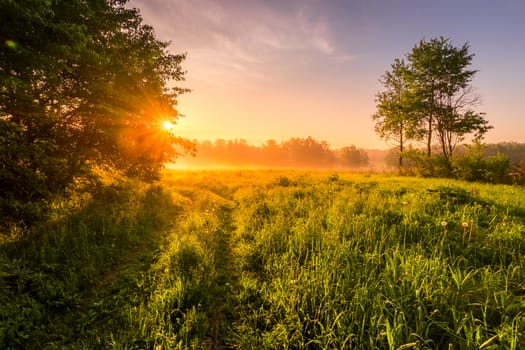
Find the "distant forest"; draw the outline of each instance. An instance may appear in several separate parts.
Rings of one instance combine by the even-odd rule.
[[[215,140],[195,141],[197,154],[193,157],[189,156],[180,159],[176,162],[186,166],[203,167],[281,167],[318,168],[396,168],[398,164],[398,152],[397,148],[379,150],[359,148],[353,145],[339,148],[333,148],[325,141],[319,141],[310,137],[305,138],[291,138],[281,143],[271,139],[260,145],[249,145],[245,139],[228,140],[220,139]],[[503,155],[509,158],[512,164],[525,161],[525,143],[507,142],[483,145],[483,155],[487,157],[497,155]],[[466,146],[460,146],[457,150],[458,154],[467,152]]]
[[[186,166],[205,167],[284,167],[307,168],[353,168],[366,167],[370,165],[370,161],[368,152],[353,145],[336,149],[332,149],[326,141],[319,141],[307,136],[307,138],[291,138],[281,143],[271,139],[259,146],[249,144],[243,139],[230,140],[218,139],[214,141],[205,140],[200,142],[194,141],[196,145],[196,156],[180,158],[177,162]]]

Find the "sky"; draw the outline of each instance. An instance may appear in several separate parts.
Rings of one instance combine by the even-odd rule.
[[[326,141],[335,148],[351,145],[364,148],[387,148],[392,146],[377,136],[371,117],[376,110],[375,95],[384,88],[378,80],[388,70],[395,59],[404,57],[420,41],[442,36],[450,39],[453,45],[459,47],[468,42],[474,56],[471,68],[479,70],[471,83],[480,98],[476,111],[485,112],[487,119],[494,128],[484,137],[487,143],[510,141],[525,142],[523,102],[525,95],[525,71],[522,65],[525,61],[525,0],[239,0],[131,0],[129,5],[139,9],[145,23],[151,25],[159,39],[170,42],[169,51],[188,55],[181,65],[186,72],[185,81],[176,85],[193,90],[179,97],[178,111],[184,115],[174,130],[180,136],[196,140],[244,139],[251,144],[261,144],[270,139],[281,141],[294,137],[310,137]]]

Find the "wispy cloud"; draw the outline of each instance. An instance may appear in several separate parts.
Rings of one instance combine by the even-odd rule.
[[[299,53],[303,59],[320,55],[343,61],[348,60],[351,56],[338,52],[328,20],[321,16],[313,1],[242,1],[226,0],[222,1],[204,0],[132,0],[131,5],[140,8],[146,22],[152,24],[161,38],[172,41],[174,50],[188,53],[187,65],[193,78],[215,84],[237,84],[247,80],[262,79],[266,76],[264,71],[273,63],[277,63],[288,55]]]

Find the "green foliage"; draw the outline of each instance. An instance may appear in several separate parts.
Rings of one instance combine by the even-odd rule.
[[[508,183],[509,181],[510,163],[510,159],[503,155],[498,155],[494,156],[490,156],[485,159],[485,181],[492,183]]]
[[[470,82],[477,71],[468,69],[473,57],[469,52],[469,45],[465,44],[461,47],[454,47],[448,39],[442,37],[420,41],[406,56],[406,61],[396,59],[391,70],[386,72],[381,81],[386,89],[376,95],[377,111],[373,118],[376,122],[376,132],[383,138],[396,141],[403,153],[405,141],[426,139],[427,157],[431,156],[434,139],[437,139],[442,154],[448,161],[452,156],[456,145],[468,135],[472,133],[477,141],[491,128],[482,113],[477,113],[472,109],[478,98],[471,93]]]
[[[397,165],[402,168],[403,164],[402,153],[405,149],[407,141],[413,139],[421,139],[423,134],[420,129],[420,121],[417,116],[413,111],[417,102],[414,94],[411,90],[408,84],[409,80],[409,68],[403,60],[396,59],[391,67],[392,71],[387,71],[382,77],[380,81],[385,87],[385,91],[376,94],[377,112],[371,117],[375,122],[375,130],[378,135],[385,140],[394,141],[398,146],[399,156]]]
[[[172,55],[167,50],[168,44],[156,39],[152,28],[143,24],[138,11],[125,6],[126,1],[116,0],[92,1],[62,0],[58,1],[0,1],[0,30],[3,39],[0,45],[0,161],[1,213],[2,219],[32,221],[37,215],[25,207],[34,205],[44,208],[78,178],[86,176],[95,167],[110,166],[137,177],[154,178],[163,163],[173,159],[183,150],[191,149],[192,144],[160,128],[166,118],[175,123],[177,119],[176,98],[183,90],[169,87],[169,82],[182,80],[184,73],[180,65],[185,55]]]
[[[519,349],[525,347],[525,320],[523,312],[525,190],[517,186],[478,184],[446,179],[367,177],[346,173],[275,171],[242,171],[212,172],[167,172],[159,185],[123,182],[102,188],[78,210],[35,229],[30,238],[15,231],[0,247],[0,348],[48,349],[63,348],[175,349],[202,348],[342,348],[375,349],[498,348]]]
[[[425,177],[441,177],[454,178],[467,181],[478,181],[492,183],[510,183],[512,179],[511,173],[518,180],[520,171],[512,172],[510,160],[507,156],[500,154],[492,156],[484,156],[484,146],[478,143],[471,146],[466,146],[467,152],[462,155],[456,156],[449,159],[441,155],[427,156],[419,150],[410,150],[403,153],[406,158],[410,161],[411,165],[408,169],[413,174]]]
[[[509,174],[509,175],[512,179],[513,184],[518,184],[525,185],[525,161],[522,161],[515,164],[512,170]]]
[[[466,154],[462,156],[454,158],[453,161],[454,174],[459,179],[470,181],[480,181],[492,183],[510,183],[510,178],[511,166],[509,157],[500,154],[487,157],[483,156],[483,147],[480,145],[474,146],[469,148]]]
[[[30,232],[14,231],[9,241],[2,242],[0,249],[0,316],[0,347],[4,349],[29,349],[54,348],[53,344],[70,346],[78,341],[89,341],[87,348],[106,346],[109,339],[104,339],[104,332],[126,326],[126,306],[133,307],[135,300],[142,292],[135,281],[151,261],[151,256],[159,242],[158,230],[166,227],[172,220],[178,209],[168,192],[159,187],[148,187],[136,182],[103,187],[86,203],[79,209],[58,220],[33,227]],[[112,284],[118,277],[131,279],[126,283]],[[104,293],[99,289],[107,289]]]
[[[516,347],[516,335],[524,333],[522,328],[509,332],[513,324],[522,322],[519,297],[511,297],[514,306],[507,305],[505,310],[514,310],[507,317],[509,323],[503,327],[500,305],[489,298],[505,289],[505,278],[497,277],[513,270],[513,262],[521,265],[520,248],[513,248],[509,261],[501,257],[509,252],[489,237],[494,228],[505,220],[505,213],[492,207],[494,198],[484,198],[462,187],[417,180],[368,183],[361,180],[348,184],[340,180],[324,182],[307,180],[301,181],[296,188],[270,188],[263,202],[244,198],[239,207],[238,230],[243,248],[240,255],[242,271],[238,294],[240,319],[235,325],[231,347],[242,348],[310,347],[319,348],[446,348],[451,344],[465,349],[489,344]],[[240,225],[244,218],[258,217],[255,225]],[[468,222],[468,229],[463,228],[463,222]],[[501,336],[492,338],[495,331]],[[410,187],[399,187],[409,183]]]
[[[452,176],[452,169],[448,159],[441,155],[428,156],[421,151],[417,150],[411,150],[403,152],[404,157],[412,164],[415,175],[426,177],[441,177],[443,178]]]
[[[366,166],[369,162],[367,153],[363,149],[359,149],[352,145],[353,146],[345,147],[341,148],[340,153],[340,157],[344,166],[355,167]]]
[[[71,180],[63,160],[56,157],[56,150],[52,143],[45,140],[40,140],[31,144],[19,136],[23,134],[23,128],[16,123],[0,119],[0,217],[4,223],[23,222],[30,224],[45,217],[47,202],[53,198],[55,193],[60,191],[64,183]],[[40,170],[46,167],[52,174]]]
[[[481,181],[493,183],[505,183],[509,182],[510,162],[506,156],[500,155],[479,159],[474,159],[466,157],[462,157],[458,159],[456,167],[458,176],[458,178],[470,181]]]

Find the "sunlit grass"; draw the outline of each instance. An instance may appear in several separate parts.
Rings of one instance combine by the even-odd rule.
[[[0,345],[7,347],[50,348],[69,346],[84,348],[217,348],[256,349],[295,348],[424,349],[447,348],[519,349],[525,347],[525,215],[525,188],[519,187],[361,174],[323,172],[234,170],[230,171],[167,171],[160,183],[150,186],[137,183],[109,187],[98,195],[81,211],[39,233],[36,240],[1,246],[2,278],[8,283],[0,290],[5,316],[0,325]]]

